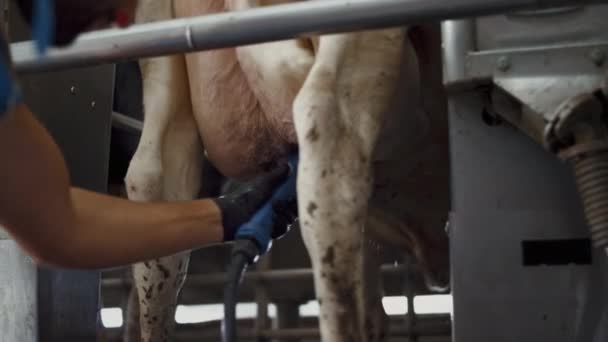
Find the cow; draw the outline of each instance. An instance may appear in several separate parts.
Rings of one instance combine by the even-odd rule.
[[[142,135],[125,180],[128,197],[136,201],[175,201],[195,198],[202,183],[201,170],[204,154],[224,176],[245,180],[281,163],[296,146],[299,151],[298,197],[301,232],[313,266],[316,293],[320,306],[320,329],[323,342],[380,341],[385,332],[376,251],[365,241],[374,240],[407,249],[417,258],[431,287],[444,288],[448,282],[447,237],[443,230],[449,208],[446,106],[442,96],[438,35],[417,28],[394,28],[297,39],[189,54],[152,58],[141,61],[145,117]],[[139,307],[141,340],[148,342],[167,341],[171,335],[177,298],[186,276],[190,253],[184,253],[134,265],[133,272]],[[140,23],[286,3],[297,0],[140,0],[136,21]]]

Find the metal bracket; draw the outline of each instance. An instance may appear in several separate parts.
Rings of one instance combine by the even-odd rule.
[[[517,99],[532,112],[543,117],[546,122],[551,122],[558,113],[557,110],[565,100],[584,94],[592,93],[604,87],[605,73],[608,63],[608,42],[577,44],[491,51],[487,52],[472,52],[467,55],[466,70],[467,78],[476,80],[491,79],[498,86]]]

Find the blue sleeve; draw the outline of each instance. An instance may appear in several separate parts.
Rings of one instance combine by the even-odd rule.
[[[15,75],[10,55],[9,46],[4,32],[0,28],[0,118],[4,116],[16,105],[22,102],[21,94]]]

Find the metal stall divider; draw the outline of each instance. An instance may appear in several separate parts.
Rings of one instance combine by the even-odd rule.
[[[106,192],[107,185],[114,75],[114,65],[107,65],[66,71],[24,76],[20,79],[26,101],[32,110],[51,133],[63,152],[68,165],[73,185],[99,192]],[[25,329],[29,332],[18,332],[15,339],[8,340],[3,329],[0,341],[13,342],[35,342],[36,329],[38,336],[37,340],[46,342],[81,341],[96,341],[99,321],[99,292],[100,276],[98,271],[82,271],[66,270],[38,267],[36,274],[32,274],[17,291],[21,292],[35,308],[31,308],[24,326],[15,325],[15,329]],[[18,15],[9,12],[9,33],[12,41],[20,41],[28,38],[28,30]],[[15,265],[9,266],[35,270],[36,266],[28,261],[15,260]],[[23,303],[19,303],[15,310],[22,310]],[[12,259],[2,259],[4,263],[9,263]]]
[[[514,126],[528,132],[549,121],[537,120],[524,109],[528,104],[498,107],[491,80],[500,85],[496,78],[509,77],[522,82],[516,90],[529,90],[532,100],[540,102],[549,95],[563,96],[562,101],[568,99],[571,91],[585,91],[585,84],[568,82],[568,77],[593,81],[604,76],[589,53],[594,45],[606,40],[606,6],[590,6],[448,22],[444,24],[445,61],[449,96],[453,199],[450,229],[453,301],[454,305],[453,336],[455,342],[516,341],[575,341],[596,342],[608,340],[608,297],[606,291],[608,280],[608,262],[602,250],[593,247],[572,173],[568,166],[537,143],[539,134],[527,136]],[[535,79],[543,78],[555,87],[528,89]],[[481,57],[490,63],[479,73]]]

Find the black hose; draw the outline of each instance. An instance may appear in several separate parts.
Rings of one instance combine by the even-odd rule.
[[[242,254],[237,254],[232,257],[231,263],[227,273],[228,281],[224,293],[224,318],[222,328],[223,342],[237,342],[237,330],[236,307],[238,299],[239,285],[241,279],[247,267],[248,263],[247,257]]]
[[[259,249],[256,243],[252,240],[236,240],[232,252],[231,261],[227,271],[227,282],[224,293],[224,319],[222,323],[222,342],[237,342],[237,326],[236,307],[238,299],[239,286],[248,265],[255,261],[259,254]]]

